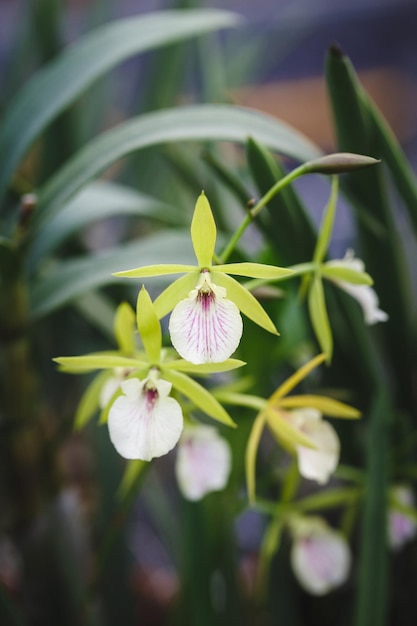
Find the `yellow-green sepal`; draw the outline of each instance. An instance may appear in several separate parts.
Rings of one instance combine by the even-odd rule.
[[[254,504],[256,497],[256,460],[259,444],[266,422],[266,416],[265,412],[261,411],[254,420],[246,448],[245,459],[245,470],[249,503]]]
[[[312,280],[309,291],[308,298],[308,305],[311,323],[322,352],[326,353],[328,362],[331,360],[333,349],[333,338],[327,312],[322,281],[320,276],[316,275]]]
[[[268,404],[281,404],[281,399],[289,393],[314,369],[319,365],[323,363],[327,355],[323,353],[314,357],[302,366],[280,385],[276,391],[271,396],[268,401]]]
[[[320,271],[322,276],[331,279],[351,283],[349,284],[366,285],[373,286],[373,278],[367,273],[358,271],[345,267],[342,262],[339,266],[336,261],[332,261],[331,264],[322,264]]]
[[[125,270],[113,273],[112,275],[118,277],[135,278],[153,277],[174,274],[180,274],[195,271],[195,266],[182,264],[159,264],[153,265],[145,266],[128,270]]]
[[[98,374],[87,387],[82,396],[78,405],[74,418],[74,429],[79,430],[85,426],[99,410],[99,402],[101,390],[106,382],[112,375],[112,371],[103,371]]]
[[[226,297],[231,300],[237,305],[241,312],[258,325],[275,335],[280,335],[271,319],[255,297],[239,283],[236,280],[225,274],[212,271],[213,283],[226,288]]]
[[[178,359],[164,363],[163,368],[187,373],[191,373],[197,375],[204,375],[229,371],[246,365],[246,362],[236,359],[227,359],[226,361],[219,363],[213,363],[193,364],[183,359]]]
[[[60,365],[60,370],[69,373],[84,373],[92,370],[122,367],[138,369],[144,367],[147,363],[138,359],[122,356],[117,352],[98,352],[85,355],[72,357],[57,357],[52,360]]]
[[[258,263],[246,262],[234,263],[219,265],[214,268],[215,271],[229,274],[254,278],[274,280],[288,276],[294,272],[290,269]]]
[[[216,236],[216,226],[210,205],[203,191],[196,203],[191,225],[191,238],[195,254],[200,268],[208,268],[211,266],[215,250]]]
[[[333,228],[335,214],[338,194],[338,176],[332,176],[331,191],[328,203],[326,207],[320,228],[315,250],[313,258],[313,262],[317,263],[321,263],[327,251]]]
[[[195,406],[214,419],[228,426],[236,427],[235,423],[227,412],[213,395],[201,385],[182,372],[164,369],[163,374],[164,379],[172,383],[174,389],[181,393],[193,402]]]
[[[143,285],[138,295],[136,314],[138,330],[140,335],[147,355],[150,363],[158,363],[160,359],[160,355],[162,346],[162,335],[160,323],[149,294]]]
[[[117,308],[114,321],[114,332],[120,351],[126,354],[133,354],[135,349],[134,337],[135,323],[135,314],[131,306],[126,302],[122,302]]]
[[[361,413],[358,409],[334,399],[323,396],[308,394],[298,396],[294,395],[283,398],[280,402],[279,406],[286,409],[293,409],[305,407],[310,408],[314,408],[321,412],[324,415],[331,416],[336,418],[353,419],[361,418]]]
[[[169,285],[156,299],[153,304],[156,313],[159,319],[161,319],[171,311],[173,310],[177,303],[186,298],[189,294],[197,285],[199,273],[194,266],[194,271],[179,278]]]

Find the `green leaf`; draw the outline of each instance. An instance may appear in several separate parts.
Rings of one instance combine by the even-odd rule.
[[[117,308],[114,321],[114,332],[120,351],[126,354],[133,354],[135,349],[134,335],[135,321],[135,314],[131,306],[127,302],[123,302]]]
[[[277,330],[271,319],[255,297],[239,283],[234,279],[224,274],[213,271],[212,274],[214,283],[225,288],[227,292],[226,297],[231,300],[237,305],[241,312],[261,327],[275,335],[279,335]]]
[[[193,255],[189,233],[173,232],[161,232],[96,254],[54,264],[44,272],[30,282],[30,291],[31,313],[32,317],[39,317],[47,314],[68,303],[79,295],[104,285],[119,283],[121,279],[111,275],[120,267],[133,266],[140,262],[144,265],[158,261],[171,259],[174,255],[181,260],[186,261]]]
[[[213,271],[253,278],[266,279],[274,280],[286,276],[288,276],[294,272],[290,269],[270,265],[248,262],[244,262],[240,263],[232,263],[215,266]]]
[[[112,372],[105,371],[99,373],[87,387],[79,402],[74,419],[74,427],[77,431],[85,426],[99,409],[99,400],[101,391],[106,381],[112,376]]]
[[[57,215],[45,223],[32,242],[28,252],[28,265],[32,274],[41,259],[54,250],[67,238],[91,223],[98,220],[121,215],[126,215],[138,217],[145,217],[176,225],[185,225],[183,214],[175,207],[132,189],[116,183],[105,181],[98,181],[91,183],[62,208]]]
[[[341,418],[354,419],[361,417],[361,412],[353,407],[329,397],[308,394],[304,394],[299,396],[294,395],[283,398],[279,401],[279,406],[283,408],[290,409],[305,407],[315,408],[325,415]]]
[[[181,372],[163,368],[163,377],[167,380],[172,383],[173,387],[188,398],[202,411],[214,419],[229,426],[236,427],[235,423],[229,415],[212,394],[198,383]]]
[[[338,267],[337,261],[333,261],[328,264],[323,264],[320,269],[320,274],[324,277],[353,284],[362,285],[373,285],[373,278],[366,272],[360,272],[349,268],[341,263]]]
[[[191,373],[197,375],[202,375],[229,371],[246,365],[246,362],[236,359],[227,359],[226,361],[219,363],[214,363],[194,364],[179,358],[178,360],[170,361],[163,364],[164,369],[179,371],[186,373]]]
[[[212,263],[215,247],[217,231],[216,226],[210,205],[203,191],[196,203],[191,225],[191,237],[198,264],[200,268],[209,268]]]
[[[162,345],[162,334],[160,324],[152,303],[150,296],[143,285],[138,296],[136,314],[138,328],[146,353],[151,364],[159,362]]]
[[[103,369],[120,367],[133,368],[137,369],[145,367],[147,363],[138,359],[121,356],[116,352],[112,353],[106,352],[98,352],[81,356],[67,357],[57,357],[52,360],[62,366],[63,371],[70,373],[76,373],[85,372],[98,369]]]
[[[327,355],[327,361],[331,360],[333,349],[333,342],[331,329],[327,312],[322,281],[319,276],[315,276],[311,283],[308,296],[308,305],[310,317],[313,328],[315,334],[321,350]]]
[[[162,11],[136,17],[129,17],[103,26],[90,33],[68,48],[55,60],[36,74],[31,80],[27,82],[11,103],[0,130],[0,154],[7,155],[0,173],[0,199],[3,194],[9,180],[29,146],[50,122],[76,99],[85,89],[106,72],[131,56],[160,46],[215,29],[238,25],[240,17],[229,12],[214,10],[190,10],[188,11]]]
[[[303,161],[318,155],[318,149],[295,130],[273,118],[253,110],[227,105],[196,105],[146,114],[138,118],[134,118],[103,134],[89,143],[62,167],[39,192],[37,210],[33,217],[32,228],[37,229],[54,215],[86,184],[117,160],[136,150],[160,144],[185,141],[223,141],[246,142],[249,127],[252,135],[275,150]]]
[[[336,209],[338,194],[338,180],[337,176],[333,176],[332,181],[330,197],[324,213],[313,257],[313,262],[318,263],[322,262],[326,254],[331,237]]]
[[[172,283],[158,296],[154,302],[154,307],[159,319],[161,319],[173,309],[177,303],[188,296],[190,291],[196,287],[198,276],[197,270],[195,273],[189,273],[176,280]]]

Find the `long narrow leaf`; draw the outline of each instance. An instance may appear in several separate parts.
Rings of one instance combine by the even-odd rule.
[[[220,28],[235,26],[240,22],[239,16],[230,12],[213,10],[192,10],[188,11],[164,11],[120,20],[104,26],[89,34],[70,47],[57,59],[35,75],[16,96],[10,107],[0,130],[0,153],[8,156],[3,162],[0,174],[0,197],[19,162],[32,142],[53,119],[79,96],[85,89],[106,72],[132,55],[208,31]]]

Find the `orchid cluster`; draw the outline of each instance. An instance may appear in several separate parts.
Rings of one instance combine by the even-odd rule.
[[[75,426],[80,429],[100,410],[100,423],[107,423],[110,439],[119,454],[140,471],[143,464],[168,453],[178,445],[175,472],[180,490],[188,500],[198,500],[210,492],[223,489],[228,481],[231,465],[231,447],[214,426],[200,423],[194,416],[198,411],[224,426],[237,427],[224,405],[248,407],[257,411],[246,447],[246,479],[250,504],[256,505],[256,457],[264,429],[297,461],[299,475],[322,486],[330,480],[339,463],[340,443],[336,430],[324,416],[352,419],[361,417],[358,410],[335,399],[319,395],[288,395],[316,367],[332,357],[331,331],[325,310],[322,277],[349,292],[363,307],[367,324],[386,320],[386,314],[378,309],[378,300],[371,287],[372,280],[364,270],[363,263],[349,251],[346,258],[338,261],[323,261],[332,229],[338,182],[334,176],[331,196],[312,262],[289,268],[250,262],[224,263],[231,250],[230,243],[223,255],[216,255],[216,226],[209,203],[203,192],[197,200],[191,224],[191,238],[197,265],[153,265],[116,272],[116,276],[138,279],[181,274],[153,302],[144,285],[139,292],[135,312],[128,303],[121,303],[116,312],[114,326],[117,350],[92,353],[84,356],[55,358],[61,370],[70,373],[99,372],[84,392],[75,417]],[[256,324],[273,335],[279,335],[275,324],[247,286],[238,281],[234,276],[254,279],[253,283],[277,281],[300,275],[309,291],[308,302],[313,328],[322,351],[281,384],[268,399],[232,391],[227,387],[208,387],[200,381],[208,376],[232,371],[245,365],[243,361],[231,357],[240,344],[243,332],[242,313]],[[293,516],[289,525],[294,541],[292,555],[293,568],[301,582],[315,578],[315,586],[308,589],[313,593],[324,593],[344,580],[349,567],[350,557],[346,541],[319,519],[307,520]],[[168,328],[172,346],[164,346],[160,320],[170,313]],[[319,567],[314,563],[318,552],[322,555]],[[255,217],[263,202],[252,211]]]

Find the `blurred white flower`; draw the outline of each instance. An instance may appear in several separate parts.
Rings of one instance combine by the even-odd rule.
[[[117,451],[125,458],[149,461],[153,458],[161,456],[169,452],[177,444],[183,428],[183,419],[181,407],[177,401],[167,396],[171,389],[171,383],[161,379],[156,379],[151,375],[146,379],[141,381],[136,378],[128,379],[120,384],[124,395],[118,397],[109,409],[108,424],[110,438]]]
[[[242,318],[235,303],[226,298],[226,289],[215,284],[211,279],[209,271],[202,271],[197,287],[190,292],[188,297],[177,304],[172,312],[169,323],[169,330],[172,343],[180,356],[192,363],[197,364],[209,362],[221,362],[229,358],[239,345],[243,330]]]
[[[357,300],[363,311],[366,324],[371,325],[388,320],[388,314],[379,308],[379,299],[374,289],[368,285],[361,285],[353,284],[349,282],[335,279],[330,279],[336,284],[350,295]],[[326,266],[343,267],[358,272],[364,272],[365,268],[364,264],[362,260],[354,257],[354,250],[348,249],[343,259],[326,262]]]
[[[295,448],[296,450],[299,470],[301,475],[308,479],[314,480],[321,484],[325,484],[335,470],[338,464],[340,455],[340,442],[337,433],[330,423],[322,419],[322,414],[317,409],[311,408],[300,408],[287,413],[287,418],[290,423],[304,434],[315,446],[315,448],[310,448],[299,445]]]
[[[392,549],[397,550],[401,548],[406,543],[416,537],[417,533],[417,526],[416,522],[404,513],[391,506],[388,512],[388,534],[389,544]],[[401,504],[408,507],[414,507],[415,503],[413,493],[410,487],[403,485],[392,487],[391,496]]]
[[[194,501],[201,499],[209,492],[221,490],[226,486],[229,477],[231,466],[231,453],[229,445],[226,440],[219,435],[216,429],[209,426],[198,425],[185,427],[179,443],[175,469],[179,488],[186,499]]]
[[[134,371],[130,368],[118,367],[113,369],[113,376],[106,380],[101,389],[99,400],[99,405],[102,410],[107,406],[114,394],[118,389],[123,381]]]
[[[342,534],[332,529],[319,517],[297,519],[295,523],[291,524],[291,530],[293,534],[293,543],[291,551],[291,563],[293,571],[301,586],[309,593],[315,595],[324,595],[345,582],[348,578],[351,565],[351,554],[349,546]]]

